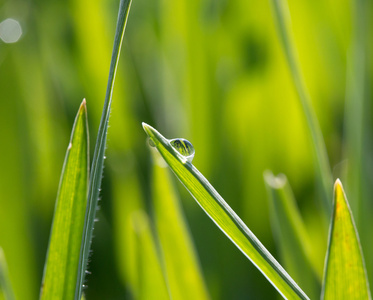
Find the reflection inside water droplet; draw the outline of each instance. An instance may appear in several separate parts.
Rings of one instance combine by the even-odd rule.
[[[178,139],[174,139],[170,140],[170,143],[176,151],[182,155],[188,162],[192,162],[193,158],[194,158],[195,150],[193,146],[188,140],[180,138],[176,138]]]

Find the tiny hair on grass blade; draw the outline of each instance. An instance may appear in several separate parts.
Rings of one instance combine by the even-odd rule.
[[[144,130],[167,163],[178,178],[187,189],[200,206],[213,221],[223,232],[239,249],[262,273],[284,298],[289,299],[309,299],[308,297],[256,237],[207,180],[179,151],[175,150],[168,140],[152,127],[145,123],[142,123]]]

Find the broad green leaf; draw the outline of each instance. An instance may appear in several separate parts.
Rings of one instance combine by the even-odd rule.
[[[131,0],[121,0],[120,3],[117,23],[113,49],[105,99],[101,120],[97,137],[89,182],[88,199],[84,228],[82,244],[79,263],[80,267],[79,270],[78,279],[79,283],[76,290],[75,298],[76,300],[81,299],[83,284],[89,256],[91,244],[94,223],[101,184],[102,175],[105,156],[105,152],[107,136],[108,125],[110,114],[115,78],[117,68],[119,60],[120,52],[131,2]]]
[[[290,186],[285,175],[281,174],[275,177],[270,171],[266,171],[264,175],[266,185],[269,196],[270,217],[277,244],[280,250],[282,261],[288,272],[307,293],[311,299],[316,299],[320,294],[320,285],[322,274],[316,273],[316,267],[313,263],[312,250],[312,245],[309,240],[308,234],[299,211],[297,207],[295,199]]]
[[[162,252],[164,259],[165,270],[171,295],[173,300],[184,299],[209,299],[204,282],[203,276],[201,272],[191,236],[190,236],[186,222],[184,218],[176,192],[171,180],[169,170],[165,168],[163,160],[158,153],[154,153],[153,176],[153,200],[156,224]],[[156,162],[160,160],[164,166]]]
[[[180,151],[173,148],[168,140],[163,137],[159,132],[147,124],[143,123],[144,129],[162,156],[178,178],[184,185],[201,207],[207,214],[223,232],[239,249],[263,274],[285,299],[309,299],[306,295],[273,257],[237,215],[211,185],[203,175],[190,163],[186,157],[182,156]]]
[[[15,298],[9,277],[8,269],[4,253],[2,248],[0,246],[0,299],[8,300],[12,300],[15,299]]]
[[[334,187],[334,209],[330,229],[328,251],[327,251],[322,297],[324,299],[352,300],[371,299],[364,261],[359,239],[358,235],[347,199],[342,186],[341,182],[337,180]]]
[[[331,205],[330,201],[331,197],[332,175],[328,157],[320,126],[313,108],[309,94],[306,88],[300,68],[297,59],[296,53],[291,36],[290,24],[290,16],[286,8],[287,4],[287,0],[271,0],[272,5],[280,41],[283,47],[285,56],[294,82],[295,87],[299,97],[300,103],[302,107],[305,119],[307,123],[313,146],[313,151],[315,162],[315,168],[317,173],[317,177],[322,191],[322,202],[326,215],[329,215],[331,209]]]
[[[75,121],[66,155],[61,177],[56,203],[48,250],[43,279],[40,298],[43,299],[73,299],[75,294],[76,289],[81,245],[87,201],[88,181],[89,172],[88,141],[88,130],[86,104],[84,99],[77,114]]]

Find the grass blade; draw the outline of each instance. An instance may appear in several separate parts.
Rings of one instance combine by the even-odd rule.
[[[117,268],[120,273],[123,285],[127,287],[131,299],[169,299],[169,294],[164,274],[161,264],[151,226],[148,216],[145,211],[144,201],[140,184],[134,169],[127,170],[128,165],[118,165],[118,161],[115,161],[116,165],[113,169],[115,172],[113,179],[113,220],[115,240],[115,248],[117,256]],[[122,172],[124,168],[126,171]]]
[[[261,243],[223,199],[200,172],[177,151],[171,146],[170,142],[166,139],[157,131],[147,124],[143,123],[144,129],[162,156],[178,178],[184,185],[201,207],[214,222],[239,249],[263,274],[285,299],[309,299],[306,295],[280,265],[265,248]]]
[[[303,110],[308,126],[311,135],[316,169],[322,192],[323,206],[328,217],[331,211],[331,202],[332,196],[331,192],[332,182],[332,176],[327,153],[321,130],[316,116],[311,103],[310,97],[306,88],[304,82],[296,57],[295,51],[290,36],[285,13],[284,8],[286,4],[286,0],[272,0],[271,2],[273,7],[275,18],[277,22],[277,27],[286,58]]]
[[[4,253],[2,248],[0,246],[0,299],[10,300],[14,300],[15,298],[9,277],[7,264],[6,261]]]
[[[180,205],[179,199],[177,197],[176,192],[171,180],[169,170],[155,162],[153,165],[153,198],[155,217],[157,229],[165,264],[165,269],[172,299],[209,299],[192,240],[189,233]],[[154,153],[154,160],[161,159],[158,153]]]
[[[372,190],[370,182],[367,178],[371,177],[371,166],[366,162],[370,160],[371,154],[368,149],[371,149],[369,138],[372,134],[370,122],[370,118],[367,113],[370,109],[371,104],[370,79],[369,60],[370,46],[369,42],[370,30],[368,24],[372,14],[371,1],[358,0],[353,2],[351,12],[353,19],[353,37],[350,58],[349,71],[347,74],[347,89],[345,107],[345,114],[344,133],[345,137],[344,148],[345,156],[347,159],[347,165],[345,185],[347,193],[349,194],[349,202],[360,237],[362,247],[366,253],[373,253],[373,243],[370,230],[363,230],[373,226],[371,215],[373,210],[373,206],[370,197]],[[366,261],[368,274],[368,278],[373,281],[373,257],[366,255]]]
[[[371,299],[365,267],[359,239],[351,212],[347,199],[342,186],[341,182],[337,179],[334,189],[334,210],[330,230],[328,250],[326,258],[322,297],[324,299]]]
[[[108,81],[103,111],[98,133],[92,165],[89,183],[88,201],[86,215],[86,219],[83,236],[82,245],[80,256],[80,265],[78,278],[79,282],[76,292],[75,299],[78,300],[82,297],[82,289],[88,260],[92,237],[93,228],[102,176],[104,158],[107,136],[108,124],[110,113],[113,90],[116,72],[119,60],[120,52],[131,2],[131,0],[121,0],[120,3],[116,30],[113,49]]]
[[[56,203],[47,256],[44,273],[40,299],[73,299],[76,288],[79,263],[79,256],[80,252],[87,200],[89,168],[89,158],[87,113],[85,100],[83,100],[75,120],[69,145],[67,150],[59,187]]]
[[[134,259],[135,267],[134,269],[136,277],[132,288],[134,299],[171,299],[163,272],[161,266],[150,227],[148,218],[145,212],[141,210],[132,213],[130,219],[132,227],[134,251]]]
[[[306,229],[299,211],[290,186],[285,175],[274,176],[270,171],[265,171],[264,178],[269,196],[271,221],[277,244],[279,247],[283,263],[289,273],[296,281],[307,293],[311,299],[316,299],[320,294],[320,285],[322,273],[319,274],[312,258],[312,249]]]

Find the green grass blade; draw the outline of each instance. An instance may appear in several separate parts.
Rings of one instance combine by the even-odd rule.
[[[332,205],[331,202],[332,196],[331,192],[332,188],[332,176],[325,144],[319,124],[311,103],[310,97],[306,88],[304,82],[297,60],[292,41],[290,37],[290,31],[287,25],[286,14],[283,7],[287,4],[285,0],[272,0],[273,11],[277,22],[277,28],[287,61],[303,110],[311,136],[313,144],[313,154],[314,152],[316,170],[322,190],[322,202],[327,216],[330,215]]]
[[[48,250],[43,279],[40,298],[43,299],[73,299],[76,290],[79,260],[87,200],[89,168],[89,158],[87,113],[85,100],[83,100],[77,115],[75,121],[66,155],[61,177],[56,203]]]
[[[189,233],[187,225],[181,210],[180,203],[170,177],[170,171],[156,162],[153,165],[153,198],[155,217],[159,239],[164,259],[165,269],[172,299],[176,300],[181,299],[209,299],[192,240]],[[161,159],[158,153],[154,153],[154,160]]]
[[[327,252],[324,278],[322,296],[323,299],[347,299],[351,300],[358,299],[371,299],[364,261],[359,239],[349,205],[341,183],[338,179],[334,188],[334,210],[330,230],[328,250]]]
[[[145,212],[145,206],[141,188],[135,169],[127,170],[128,164],[121,165],[115,160],[116,166],[112,168],[115,172],[113,179],[113,223],[114,231],[115,251],[117,255],[117,269],[121,276],[123,285],[127,288],[130,299],[139,299],[142,297],[145,299],[169,299],[168,290],[164,274],[157,251],[155,240],[152,234],[152,229],[149,225],[149,220],[148,216]]]
[[[306,295],[267,250],[211,185],[203,175],[177,151],[172,147],[168,140],[163,137],[159,132],[147,124],[143,123],[144,129],[153,142],[162,156],[178,178],[184,185],[201,207],[214,222],[239,249],[263,274],[285,299],[309,299]]]
[[[320,294],[320,285],[322,274],[317,272],[317,268],[313,262],[312,255],[312,246],[309,240],[308,234],[297,206],[293,193],[285,175],[274,176],[270,171],[266,171],[264,177],[269,197],[271,221],[277,244],[279,247],[283,263],[289,273],[304,290],[309,295],[311,299],[316,299]]]
[[[116,30],[113,49],[106,94],[105,99],[102,116],[99,128],[92,165],[89,183],[88,201],[86,215],[86,222],[85,222],[80,259],[80,266],[78,278],[79,282],[76,292],[75,299],[80,299],[82,295],[82,290],[89,254],[91,243],[94,222],[101,183],[104,160],[104,156],[107,137],[108,124],[110,113],[113,90],[116,72],[119,60],[120,52],[131,2],[131,0],[121,0],[119,10]]]
[[[353,2],[351,12],[353,19],[353,35],[350,59],[349,71],[347,74],[347,89],[345,107],[344,149],[347,162],[346,178],[344,182],[346,190],[349,195],[349,202],[360,237],[362,247],[366,253],[373,253],[373,241],[370,230],[363,229],[373,227],[373,224],[371,216],[373,208],[371,200],[372,187],[369,180],[365,179],[370,176],[370,165],[366,163],[370,158],[371,154],[369,151],[369,138],[372,134],[370,122],[367,112],[370,110],[371,100],[371,94],[369,90],[369,81],[371,76],[371,72],[368,66],[370,47],[369,41],[370,31],[368,24],[372,14],[371,1],[358,0]],[[372,282],[373,278],[373,257],[366,255],[366,260],[368,277]]]
[[[146,300],[149,299],[171,299],[164,275],[162,269],[155,244],[149,224],[149,220],[145,212],[141,210],[132,213],[130,218],[134,242],[134,259],[135,267],[134,269],[136,277],[132,289],[134,299]]]
[[[9,300],[14,300],[15,296],[12,288],[11,283],[9,278],[8,269],[4,253],[2,248],[0,246],[0,299]]]

